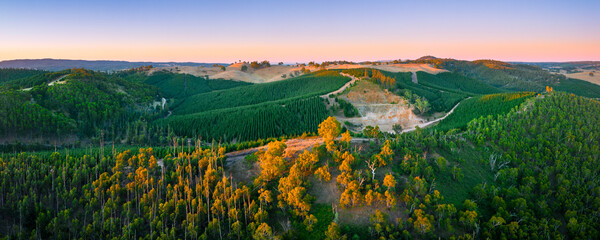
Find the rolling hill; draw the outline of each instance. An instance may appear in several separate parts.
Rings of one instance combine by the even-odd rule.
[[[293,66],[279,65],[269,67],[262,62],[233,64],[224,70],[219,67],[188,66],[159,68],[149,67],[106,73],[77,69],[51,72],[20,69],[1,69],[0,88],[6,96],[7,101],[23,109],[40,108],[44,116],[24,116],[30,123],[17,128],[3,127],[13,135],[27,133],[40,137],[47,146],[50,142],[44,139],[67,133],[86,141],[100,132],[125,131],[110,135],[127,144],[147,142],[157,144],[165,144],[174,136],[232,141],[236,142],[316,132],[316,124],[334,113],[331,104],[314,97],[334,91],[348,81],[341,73],[364,77],[391,93],[407,100],[407,105],[423,122],[448,111],[466,98],[476,98],[489,94],[518,92],[526,90],[539,93],[544,92],[547,85],[558,91],[564,91],[591,98],[600,98],[600,86],[548,72],[536,66],[508,63],[493,60],[463,61],[451,59],[442,59],[429,56],[411,61],[403,61],[354,63],[342,61]],[[304,67],[295,77],[291,75],[276,81],[255,84],[239,81],[216,78],[219,74],[236,71],[241,72],[244,66],[249,67],[247,74],[270,76],[266,71],[288,70]],[[54,99],[62,95],[69,96],[83,92],[93,97],[80,104]],[[34,131],[36,125],[40,124],[41,119],[48,119],[54,130],[46,130],[42,133]],[[216,72],[207,78],[202,71],[215,68]],[[5,115],[17,115],[15,109],[5,108]],[[344,102],[346,110],[356,109],[349,102]],[[465,122],[445,125],[464,128]],[[489,113],[482,112],[468,117],[474,119]],[[294,118],[287,118],[295,111],[301,112]],[[92,84],[89,90],[79,83]],[[53,93],[60,90],[59,95],[48,95],[49,90]],[[97,114],[98,109],[104,109],[105,113]],[[65,127],[55,127],[61,121]],[[198,70],[194,75],[184,73]],[[281,121],[270,122],[271,117]],[[232,124],[237,127],[224,127]]]
[[[98,60],[80,60],[58,59],[19,59],[17,60],[10,60],[0,61],[0,68],[18,68],[33,69],[49,71],[56,71],[73,68],[84,68],[97,71],[117,71],[151,65],[155,67],[184,66],[212,66],[215,64],[227,66],[229,64],[219,63],[205,63],[183,62],[136,62],[120,61]]]

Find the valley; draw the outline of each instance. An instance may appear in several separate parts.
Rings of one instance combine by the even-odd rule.
[[[80,1],[58,0],[54,1],[0,1],[0,101],[0,240],[44,239],[115,240],[500,240],[510,239],[600,240],[600,30],[600,1],[582,0],[560,1],[194,1]]]
[[[143,67],[109,73],[77,68],[58,71],[0,70],[0,99],[8,104],[1,105],[0,216],[13,221],[0,223],[0,236],[15,236],[20,233],[65,239],[70,234],[93,239],[127,234],[130,238],[160,234],[185,238],[192,235],[208,239],[263,238],[261,234],[289,239],[321,239],[335,233],[356,239],[389,238],[516,238],[538,234],[578,237],[598,235],[594,227],[597,180],[598,136],[600,86],[533,67],[494,61],[466,61],[426,57],[401,63],[388,62],[374,63],[327,62],[301,65],[272,65],[262,62],[231,64],[224,68],[211,66]],[[50,231],[48,227],[37,230],[37,225],[50,226],[54,221],[73,228]]]

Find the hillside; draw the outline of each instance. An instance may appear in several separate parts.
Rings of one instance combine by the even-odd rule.
[[[494,87],[510,91],[531,91],[540,92],[544,91],[546,86],[551,86],[555,88],[577,94],[595,98],[600,97],[597,93],[600,89],[600,85],[590,84],[586,84],[582,82],[574,81],[561,74],[557,74],[549,71],[538,66],[550,67],[558,66],[554,64],[518,63],[509,63],[492,60],[465,61],[452,59],[427,58],[407,62],[412,63],[426,63],[431,64],[437,68],[441,68],[466,77],[480,80]],[[572,63],[558,64],[560,66],[570,67],[575,66],[589,67],[594,68],[595,62]]]
[[[5,84],[3,83],[13,81],[15,80],[29,77],[46,73],[48,73],[45,71],[29,69],[7,68],[0,68],[0,84]]]
[[[266,67],[255,69],[248,63],[237,63],[229,65],[224,70],[220,67],[196,66],[182,66],[160,67],[154,68],[149,71],[149,74],[159,71],[167,71],[175,73],[188,74],[200,77],[208,76],[212,79],[220,79],[233,80],[254,83],[265,83],[277,81],[299,76],[311,72],[323,70],[358,69],[359,68],[372,68],[392,72],[411,72],[422,71],[434,74],[448,71],[447,70],[435,68],[428,64],[394,63],[384,64],[348,63],[340,63],[335,62],[331,63],[308,65],[303,64],[297,65],[273,65]],[[243,66],[245,66],[245,70],[241,71]]]
[[[344,70],[341,71],[356,76],[364,76],[366,71],[367,77],[391,92],[405,98],[412,104],[416,106],[419,114],[423,114],[448,111],[462,99],[466,98],[470,94],[454,91],[449,91],[424,85],[418,82],[418,74],[406,72],[399,72],[395,73],[370,69],[356,69],[352,70]],[[416,79],[412,78],[416,75]]]
[[[50,72],[45,72],[45,71],[34,74],[30,74],[23,77],[15,78],[11,79],[9,78],[4,81],[0,82],[0,86],[5,88],[14,89],[22,89],[31,88],[35,86],[42,85],[46,85],[57,79],[67,75],[72,72],[70,70],[62,70],[64,71]],[[38,71],[37,69],[33,71]]]
[[[426,57],[411,61],[370,62],[356,63],[343,61],[290,65],[271,65],[267,61],[235,64],[225,67],[199,66],[153,67],[148,66],[109,73],[88,71],[85,78],[72,74],[75,69],[52,72],[20,69],[3,69],[0,90],[10,104],[34,115],[20,117],[28,120],[18,123],[5,123],[4,132],[11,132],[2,144],[15,147],[23,141],[27,144],[42,144],[46,149],[56,144],[60,146],[65,141],[82,145],[96,140],[102,132],[111,132],[111,141],[120,144],[168,144],[174,136],[222,140],[229,142],[263,140],[267,138],[316,132],[316,123],[329,116],[335,115],[348,122],[345,126],[359,134],[368,126],[380,126],[380,130],[391,133],[395,124],[407,129],[441,118],[462,100],[488,94],[517,92],[528,89],[541,93],[550,85],[554,89],[592,98],[600,98],[600,86],[548,72],[538,67],[490,60],[466,61]],[[349,80],[345,77],[335,76],[338,72],[366,79],[379,87],[381,91],[406,101],[404,106],[366,104],[356,100],[367,93],[356,92],[354,98],[333,96],[320,103],[305,100],[336,90]],[[47,89],[67,93],[93,96],[79,104],[57,100],[48,101]],[[242,73],[259,83],[253,84],[238,79],[230,80],[216,77],[218,76],[234,78]],[[288,118],[291,110],[287,104],[295,105],[303,113],[295,118]],[[266,123],[270,117],[289,120],[292,124],[280,122]],[[7,106],[4,111],[6,116],[22,116]],[[92,82],[90,89],[86,89],[77,82]],[[244,119],[244,113],[253,116],[241,122],[227,118]],[[46,123],[52,130],[35,131]],[[237,128],[221,127],[235,122]],[[249,128],[255,129],[253,133],[242,133]],[[249,123],[258,119],[266,124]],[[382,104],[398,103],[401,101],[386,101]],[[195,127],[185,123],[194,120]],[[310,109],[317,111],[314,116],[310,115]],[[97,113],[98,108],[107,113]],[[324,105],[328,111],[320,111]],[[209,128],[222,129],[215,132]]]
[[[200,136],[204,139],[213,140],[221,140],[227,142],[235,142],[270,138],[283,136],[300,135],[304,133],[316,133],[317,125],[330,114],[323,101],[319,96],[337,90],[350,80],[334,71],[321,71],[294,78],[270,83],[256,84],[198,94],[179,100],[171,106],[174,115],[158,122],[160,125],[167,126],[179,135],[188,136]]]
[[[558,71],[562,70],[567,72],[576,71],[581,69],[590,70],[600,70],[600,61],[575,61],[571,62],[515,62],[518,64],[524,64],[537,66],[552,71]]]
[[[53,138],[60,143],[63,139],[71,143],[79,138],[85,139],[96,135],[100,129],[106,130],[111,129],[115,130],[110,134],[112,138],[125,135],[124,130],[131,121],[154,111],[148,108],[156,95],[156,89],[150,86],[133,83],[101,73],[80,69],[74,69],[56,73],[51,76],[44,75],[46,79],[28,91],[14,90],[6,90],[0,91],[3,102],[0,112],[0,132],[4,135],[3,143],[10,142],[16,139],[20,141],[34,141],[45,136]],[[56,76],[63,76],[63,84],[46,84],[48,80]],[[49,143],[47,139],[42,143]]]
[[[551,74],[538,67],[525,65],[518,65],[489,61],[472,62],[462,61],[450,60],[442,63],[443,67],[451,71],[462,74],[468,77],[480,79],[494,86],[505,89],[515,91],[540,91],[548,85],[554,85],[566,78],[564,76]]]
[[[304,133],[313,134],[317,132],[318,124],[330,114],[320,97],[312,96],[265,102],[244,106],[225,108],[186,114],[176,114],[158,122],[161,125],[167,126],[176,134],[182,136],[193,136],[210,141],[214,140],[221,142],[234,143],[287,136],[299,136]]]
[[[56,71],[74,68],[84,68],[97,71],[117,71],[151,65],[155,67],[184,66],[211,66],[216,63],[204,63],[182,62],[137,62],[119,61],[97,60],[80,60],[58,59],[19,59],[17,60],[10,60],[0,61],[0,68],[18,68],[33,69],[49,71]],[[217,63],[220,65],[226,65],[228,64]]]
[[[295,77],[304,74],[303,67],[294,65],[272,65],[268,67],[252,68],[250,63],[236,63],[226,67],[216,66],[218,67],[198,66],[183,66],[161,67],[151,69],[147,74],[152,74],[158,71],[165,71],[183,74],[188,74],[199,77],[209,77],[209,79],[219,79],[241,81],[251,83],[265,83],[282,80]]]
[[[536,94],[529,92],[525,92],[523,93],[505,93],[485,95],[464,100],[450,116],[442,121],[434,127],[436,130],[447,131],[453,129],[460,129],[464,130],[469,122],[475,119],[505,114],[512,110],[513,108],[518,107],[524,102]]]
[[[99,141],[101,134],[105,141],[117,144],[167,144],[174,136],[203,137],[208,140],[245,141],[317,132],[316,125],[330,114],[321,99],[315,97],[338,89],[349,80],[334,72],[322,71],[278,82],[253,85],[245,82],[198,77],[183,74],[160,71],[148,74],[147,69],[135,69],[108,74],[84,69],[72,69],[56,72],[31,74],[23,78],[11,79],[3,83],[0,91],[6,104],[2,110],[3,121],[0,130],[5,135],[1,142],[9,149],[48,149],[52,147],[80,146]],[[269,124],[270,118],[277,119],[275,125]],[[241,120],[233,129],[230,123]],[[188,123],[202,121],[192,126]],[[256,130],[248,131],[247,126]],[[203,121],[216,118],[220,120]],[[222,128],[213,123],[218,122]]]
[[[216,109],[228,108],[256,104],[269,101],[308,96],[315,96],[327,93],[335,90],[339,88],[347,82],[349,78],[341,76],[336,72],[325,71],[315,73],[277,82],[262,84],[258,84],[225,90],[195,95],[185,99],[179,103],[174,108],[174,113],[179,114],[187,114]]]
[[[153,71],[152,73],[140,72],[133,72],[120,74],[116,74],[130,81],[134,81],[139,82],[157,87],[164,98],[176,98],[180,99],[197,94],[243,86],[251,85],[250,83],[219,79],[207,79],[204,77],[197,77],[193,75],[173,73],[168,71]]]
[[[194,231],[205,238],[261,238],[266,234],[283,238],[320,239],[331,234],[361,239],[385,238],[532,238],[538,234],[581,238],[598,236],[596,196],[599,152],[597,132],[600,110],[598,86],[585,81],[542,74],[531,78],[539,68],[487,60],[459,63],[436,58],[424,58],[425,64],[454,65],[454,70],[429,72],[407,67],[397,71],[380,70],[393,64],[338,64],[312,65],[313,72],[268,83],[252,83],[193,75],[147,67],[109,73],[78,69],[49,72],[7,70],[7,79],[0,84],[0,130],[3,154],[0,160],[0,217],[10,220],[0,223],[0,236],[34,232],[42,238],[64,238],[70,234],[88,238],[108,238],[127,235],[133,237],[168,234],[182,238]],[[514,92],[519,81],[536,87],[547,82],[550,87],[534,92]],[[53,221],[79,228],[51,229]],[[152,218],[144,218],[154,211],[163,211]],[[126,229],[150,225],[132,232]],[[27,180],[31,184],[14,184]],[[337,67],[347,69],[319,70]]]
[[[229,161],[222,148],[202,149],[196,148],[143,149],[107,154],[100,162],[101,151],[90,155],[74,152],[68,158],[62,153],[42,154],[31,153],[8,155],[0,160],[0,183],[5,192],[0,195],[0,215],[7,220],[0,225],[0,234],[8,236],[32,232],[43,238],[77,235],[85,238],[127,236],[132,238],[167,234],[184,237],[193,232],[207,238],[260,238],[264,236],[293,236],[303,239],[318,239],[333,235],[364,239],[387,237],[396,239],[412,236],[423,238],[531,238],[539,236],[560,236],[570,238],[595,238],[599,236],[597,196],[600,152],[598,142],[600,102],[560,92],[553,92],[530,98],[529,103],[496,115],[478,119],[469,123],[465,130],[443,133],[433,130],[417,130],[385,141],[366,143],[343,134],[341,139],[333,141],[340,134],[339,123],[332,117],[321,123],[319,133],[326,140],[308,151],[287,154],[287,145],[276,141],[243,160]],[[86,226],[74,228],[51,228],[56,221],[63,226]],[[100,224],[102,215],[117,224]],[[160,210],[152,219],[145,216]],[[195,219],[192,225],[186,224],[189,218]],[[73,203],[56,206],[55,202]],[[189,181],[194,177],[202,176],[196,181]],[[239,175],[240,170],[250,178]]]
[[[590,71],[583,71],[574,73],[566,74],[564,75],[568,77],[581,80],[584,80],[597,85],[600,85],[600,70],[592,70]]]
[[[110,1],[0,1],[0,235],[0,240],[567,240],[600,240],[600,0],[546,1]]]
[[[368,126],[378,126],[384,132],[393,132],[393,125],[401,125],[404,129],[412,127],[418,123],[426,121],[413,113],[413,107],[410,106],[407,100],[401,97],[381,88],[377,84],[365,79],[358,81],[346,91],[336,97],[335,100],[338,104],[341,112],[336,114],[337,119],[341,122],[349,129],[356,132],[361,132]],[[357,114],[348,114],[348,108],[356,110]]]

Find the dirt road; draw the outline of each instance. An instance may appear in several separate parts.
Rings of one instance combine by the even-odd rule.
[[[70,74],[66,74],[66,75],[61,76],[56,79],[53,80],[46,85],[51,86],[55,84],[60,84],[65,82],[59,82],[67,76]],[[26,88],[20,90],[22,91],[29,91],[33,88],[31,87],[30,88]]]
[[[61,84],[65,82],[59,82],[63,79],[69,75],[70,74],[65,74],[67,75],[60,76],[59,78],[52,80],[49,84],[48,82],[48,86],[51,86],[55,84]]]
[[[316,144],[323,144],[323,139],[319,137],[310,137],[308,138],[299,138],[286,140],[285,143],[287,146],[285,156],[291,156],[302,151],[306,149],[310,149]],[[267,145],[233,152],[227,153],[226,156],[228,157],[227,162],[227,166],[231,163],[239,160],[244,159],[245,156],[266,148]],[[423,128],[438,122],[444,119],[448,116],[460,105],[461,101],[454,106],[449,112],[442,117],[428,122],[423,123],[416,125],[422,128]],[[358,142],[371,141],[374,139],[364,138],[353,138],[351,142]],[[403,130],[402,133],[414,131],[417,128],[415,127]]]
[[[444,119],[448,116],[459,106],[462,101],[467,100],[465,99],[455,105],[449,112],[442,117],[431,121],[419,124],[416,125],[419,127],[419,128],[423,128],[440,121]],[[416,128],[416,126],[415,127],[403,130],[402,133],[407,132],[414,131]],[[467,98],[468,99],[472,97]]]
[[[412,72],[412,82],[416,84],[418,84],[418,81],[416,72]]]
[[[305,150],[311,150],[315,145],[319,145],[323,144],[323,139],[320,137],[309,137],[305,138],[298,138],[285,140],[284,142],[286,145],[286,149],[284,153],[284,157],[291,157],[296,155],[300,153]],[[243,159],[247,155],[254,153],[258,151],[267,149],[267,145],[257,147],[243,150],[232,152],[226,153],[227,159],[227,165],[232,162]],[[370,141],[373,139],[363,138],[352,138],[351,142],[357,143],[361,142]]]
[[[323,142],[322,138],[318,137],[311,137],[309,138],[302,138],[290,139],[285,142],[287,146],[285,156],[291,156],[300,151],[306,149],[310,149],[316,144],[322,144]],[[232,152],[226,154],[228,158],[227,162],[228,164],[243,159],[245,156],[266,148],[266,146],[261,146],[254,148],[248,149]],[[444,119],[448,116],[460,105],[461,101],[454,106],[451,110],[442,117],[434,120],[418,124],[414,127],[408,129],[404,129],[402,133],[413,131],[415,130],[417,125],[420,129],[421,128],[427,127]],[[321,96],[328,99],[330,94],[337,94],[342,92],[358,79],[347,74],[341,74],[351,78],[352,80],[347,83],[339,89],[327,94]],[[363,138],[353,138],[352,141],[355,142],[366,141],[370,141],[373,139]],[[413,72],[413,81],[417,81],[415,72]],[[386,103],[381,105],[387,105]]]
[[[339,89],[329,93],[323,95],[320,97],[327,97],[332,94],[337,94],[342,92],[351,85],[355,82],[356,82],[357,78],[348,74],[342,73],[340,73],[340,75],[351,78],[351,81],[348,82]]]

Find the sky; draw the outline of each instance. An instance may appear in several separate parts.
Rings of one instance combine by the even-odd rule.
[[[425,55],[468,60],[491,59],[506,61],[557,61],[600,60],[600,0],[541,1],[537,0],[475,1],[400,0],[390,1],[260,1],[189,1],[77,0],[58,1],[0,0],[0,60],[45,58],[99,60],[223,62],[265,60],[290,63],[297,62],[342,60],[357,61],[404,59],[415,59]]]

